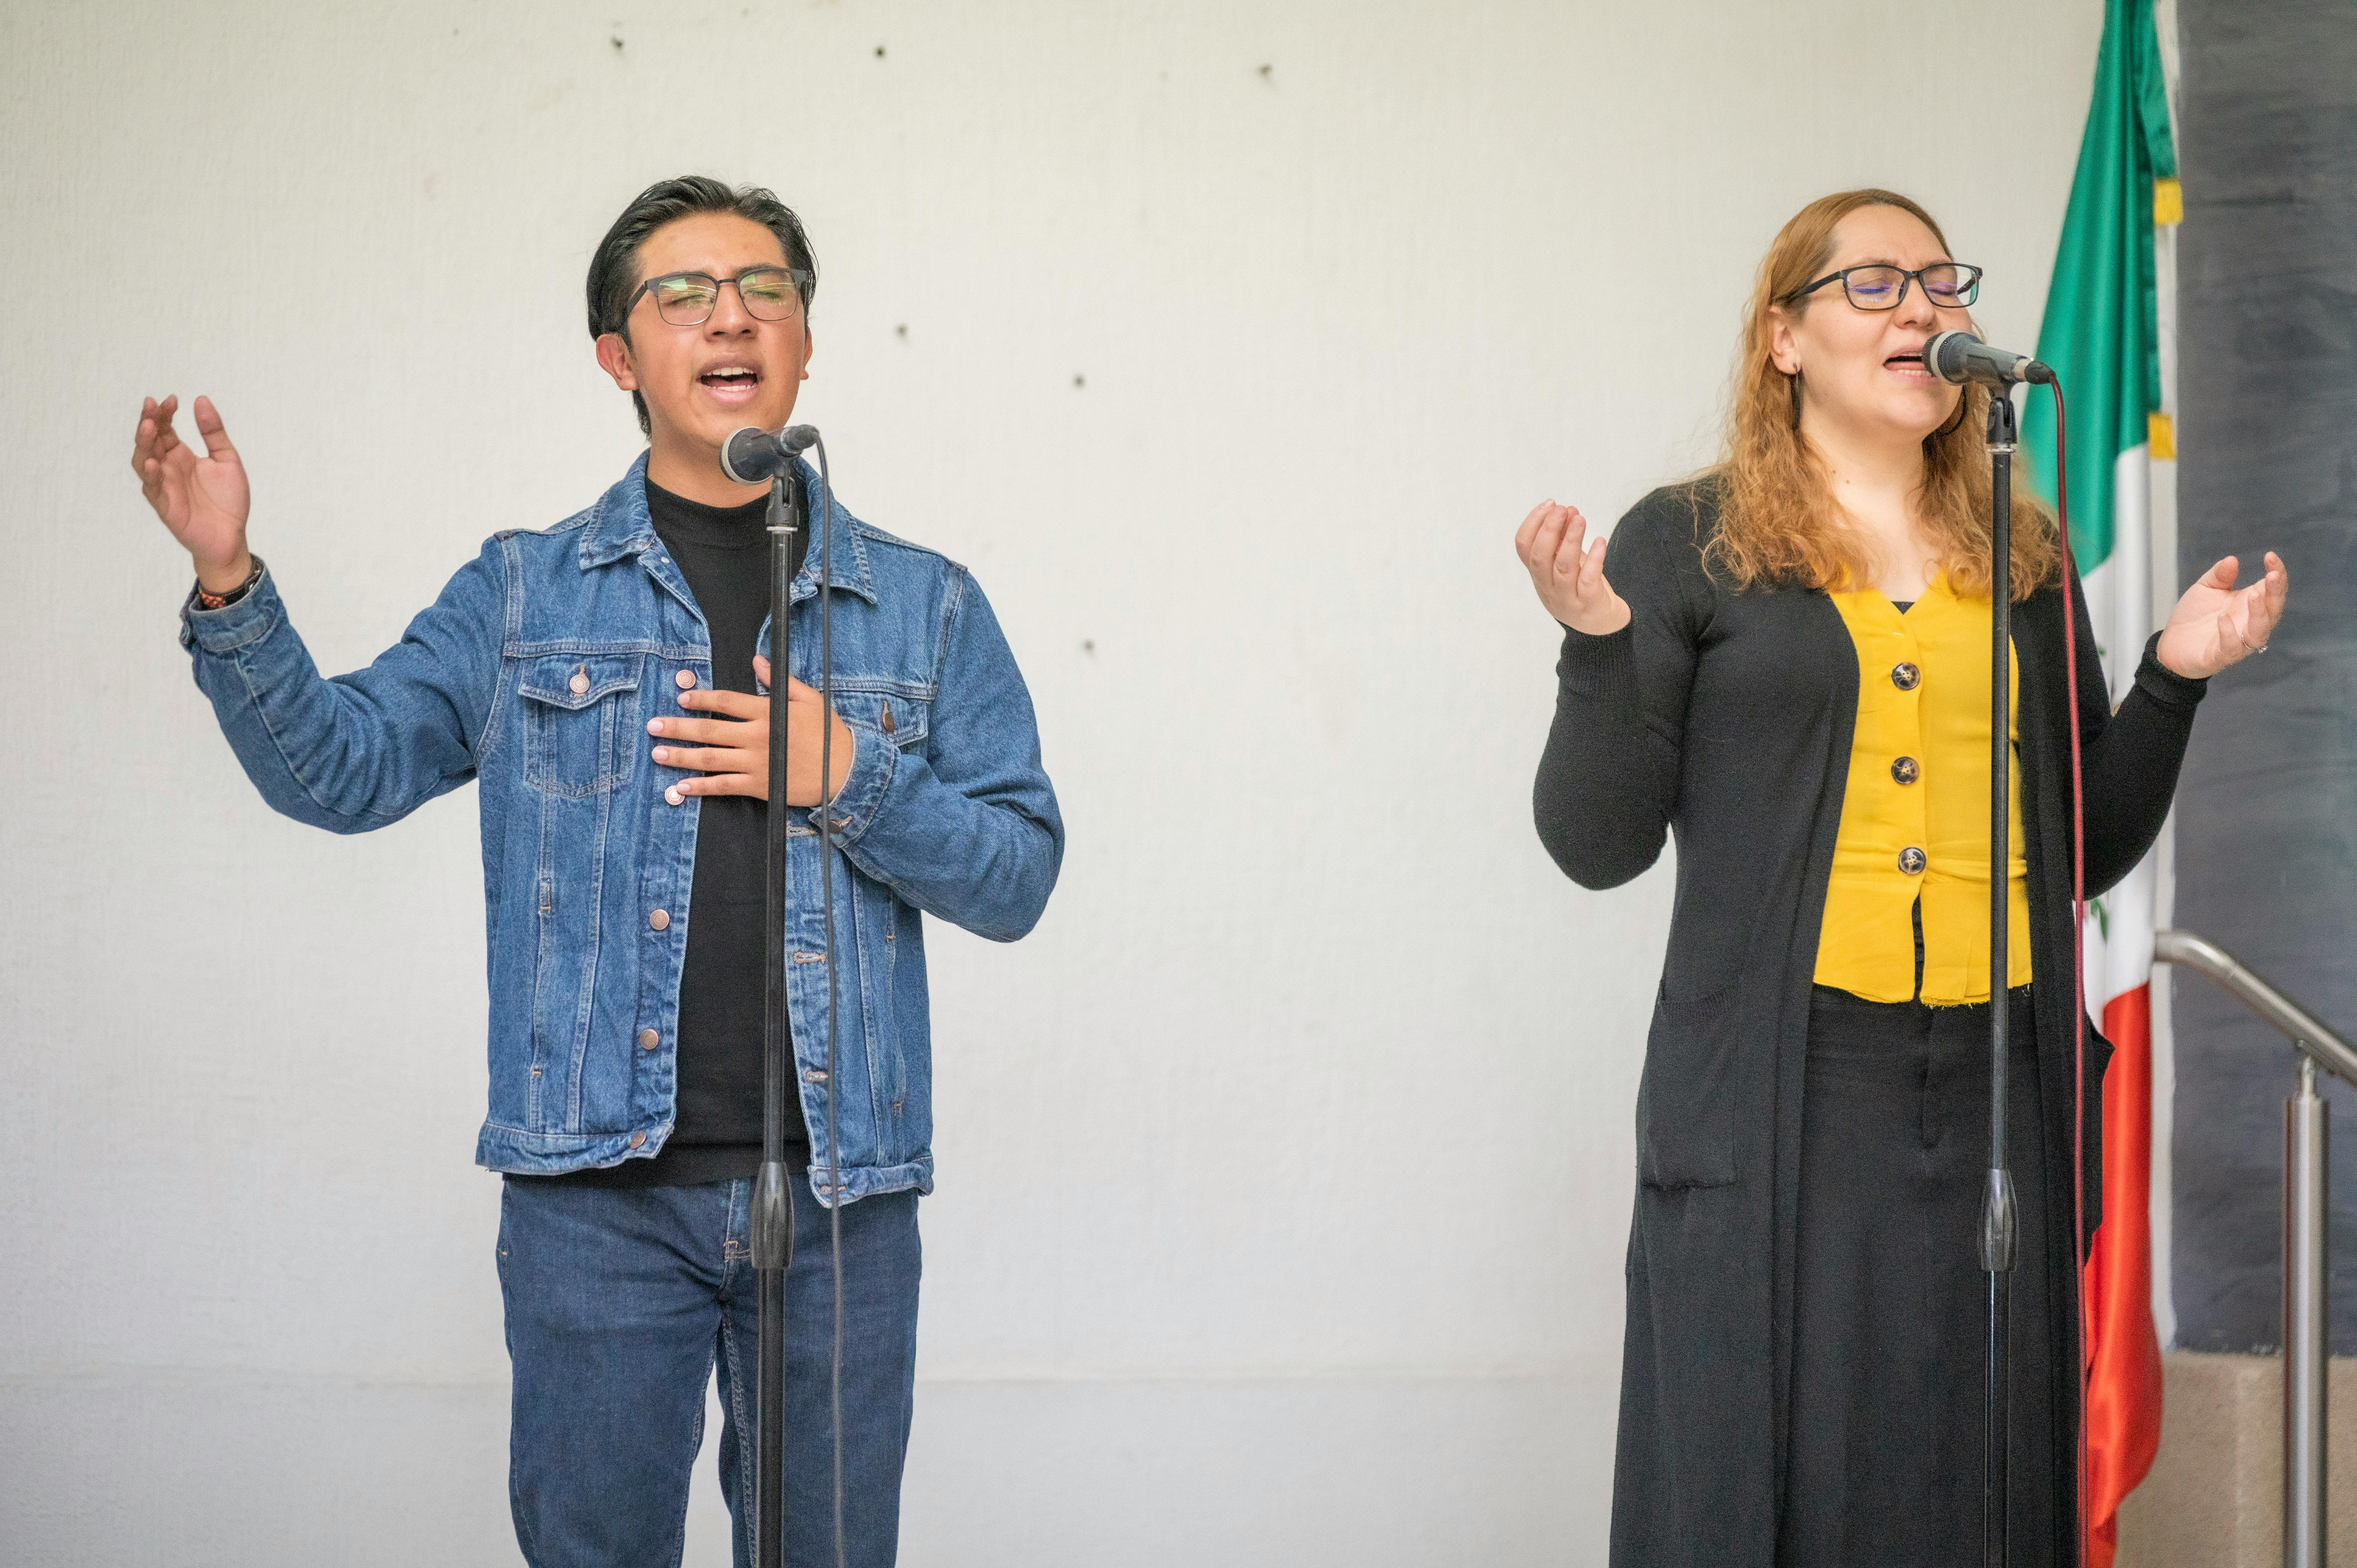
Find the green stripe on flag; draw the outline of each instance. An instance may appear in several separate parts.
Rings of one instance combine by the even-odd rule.
[[[2068,398],[2072,544],[2083,573],[2112,554],[2115,526],[2115,465],[2119,454],[2147,443],[2150,414],[2161,409],[2153,227],[2157,179],[2174,180],[2177,172],[2152,0],[2108,0],[2093,96],[2038,342],[2038,357],[2056,370]],[[2042,496],[2056,496],[2051,395],[2032,386],[2023,389],[2022,437],[2032,482]]]

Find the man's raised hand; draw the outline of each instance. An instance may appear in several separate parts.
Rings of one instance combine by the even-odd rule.
[[[178,394],[161,400],[145,399],[131,459],[148,503],[193,560],[200,585],[209,591],[224,594],[244,581],[252,568],[245,538],[250,496],[246,473],[210,399],[199,396],[192,411],[206,450],[201,457],[178,435],[173,424]]]
[[[1577,510],[1549,501],[1535,507],[1516,532],[1516,549],[1544,607],[1558,623],[1591,636],[1609,635],[1631,623],[1631,612],[1604,577],[1605,539],[1598,537],[1590,547],[1587,542],[1587,523]]]

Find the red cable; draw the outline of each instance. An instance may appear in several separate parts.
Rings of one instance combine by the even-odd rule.
[[[2083,781],[2073,605],[2071,586],[2072,564],[2069,540],[2064,399],[2059,378],[2049,381],[2055,406],[2058,532],[2061,554],[2061,575],[2072,776],[2072,942],[2073,1101],[2072,1149],[2073,1222],[2071,1299],[2078,1311],[2073,1334],[2081,1362],[2076,1428],[2076,1517],[2081,1563],[2085,1563],[2087,1546],[2089,1457],[2086,1410],[2091,1369],[2085,1328],[2084,1267],[2080,1256],[2084,1232],[2083,1150],[2085,1097],[2083,1054],[2086,1009],[2083,965],[2084,889],[2083,879]]]

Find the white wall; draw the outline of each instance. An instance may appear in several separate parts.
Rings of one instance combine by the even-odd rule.
[[[652,178],[693,169],[771,184],[806,216],[823,264],[806,414],[826,428],[850,505],[975,567],[1028,671],[1071,833],[1062,885],[1038,934],[1006,950],[934,928],[940,1126],[905,1560],[911,1564],[1601,1563],[1639,1052],[1667,912],[1666,869],[1608,897],[1563,881],[1529,828],[1529,778],[1551,710],[1555,635],[1510,553],[1520,516],[1551,493],[1606,518],[1709,456],[1740,297],[1775,226],[1810,197],[1860,182],[1914,192],[1990,276],[1981,319],[2000,341],[2031,343],[2085,104],[2101,5],[2006,0],[1972,13],[1868,0],[1449,5],[291,4],[0,7],[0,252],[13,327],[0,340],[6,749],[1,754],[0,1538],[12,1563],[506,1563],[503,1351],[490,1253],[497,1183],[468,1164],[482,1099],[481,911],[470,793],[373,837],[339,841],[268,814],[221,744],[173,636],[188,566],[140,501],[126,456],[142,392],[215,396],[254,477],[253,532],[323,667],[367,660],[493,528],[554,522],[612,481],[638,444],[627,404],[594,370],[579,293],[589,251],[620,204]],[[1933,111],[1922,85],[1939,59],[1991,84]],[[702,1495],[690,1560],[724,1560]]]

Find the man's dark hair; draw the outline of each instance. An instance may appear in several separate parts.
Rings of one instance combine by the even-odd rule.
[[[587,282],[587,320],[593,338],[612,331],[628,341],[628,317],[640,285],[639,252],[645,240],[657,230],[677,220],[705,212],[731,213],[764,226],[779,239],[788,265],[805,274],[799,290],[806,317],[817,279],[817,265],[801,220],[769,189],[757,187],[734,188],[706,176],[688,176],[660,181],[636,197],[611,226],[592,257]],[[642,432],[651,434],[645,400],[635,391],[631,394]]]

